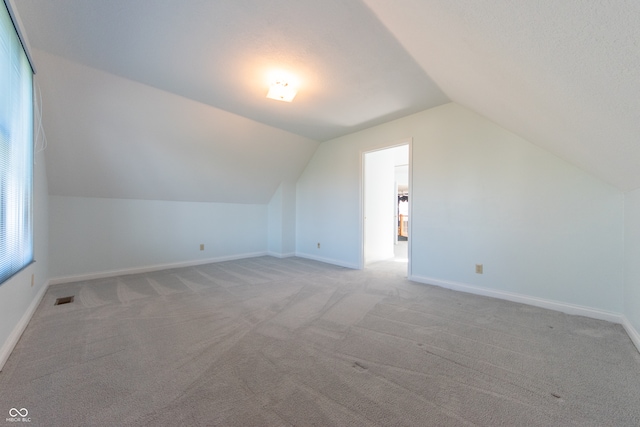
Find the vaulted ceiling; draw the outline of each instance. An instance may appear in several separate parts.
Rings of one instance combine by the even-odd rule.
[[[632,1],[586,1],[393,0],[273,0],[206,1],[202,0],[17,0],[18,9],[34,52],[43,101],[43,120],[49,145],[46,152],[51,195],[255,203],[266,203],[282,180],[296,179],[320,142],[448,102],[458,102],[625,191],[640,187],[640,6]],[[299,81],[299,93],[291,104],[265,99],[271,74],[279,70],[294,74]]]
[[[452,100],[477,112],[537,145],[578,166],[625,191],[640,188],[640,2],[633,0],[397,0],[393,2],[382,0],[364,0],[424,70]]]

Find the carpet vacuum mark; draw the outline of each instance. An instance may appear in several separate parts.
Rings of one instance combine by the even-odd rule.
[[[31,425],[54,426],[207,426],[389,426],[640,426],[640,356],[620,325],[410,282],[393,263],[379,263],[361,272],[299,258],[257,258],[51,286],[0,376],[0,425],[12,409],[27,408]],[[76,295],[75,302],[54,307],[55,298]]]

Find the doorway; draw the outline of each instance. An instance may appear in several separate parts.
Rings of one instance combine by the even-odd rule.
[[[410,217],[409,213],[410,181],[410,142],[405,143],[363,153],[362,163],[363,167],[362,215],[363,221],[362,234],[363,238],[362,247],[362,268],[369,268],[374,266],[410,274]]]

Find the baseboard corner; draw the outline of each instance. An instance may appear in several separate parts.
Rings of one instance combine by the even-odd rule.
[[[285,259],[283,258],[288,258],[296,256],[295,252],[283,253],[282,253],[270,251],[266,253],[268,254],[266,255],[271,256],[278,258]]]
[[[360,269],[360,266],[355,264],[344,262],[344,261],[321,257],[302,252],[295,252],[295,256],[302,258],[304,258],[338,266],[357,270]]]
[[[633,343],[638,351],[640,352],[640,334],[626,317],[627,316],[622,316],[622,325]]]

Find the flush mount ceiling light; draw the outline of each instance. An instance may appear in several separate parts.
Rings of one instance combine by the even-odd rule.
[[[278,80],[271,84],[267,97],[268,98],[280,101],[291,102],[296,95],[296,90],[286,81],[282,80]]]

